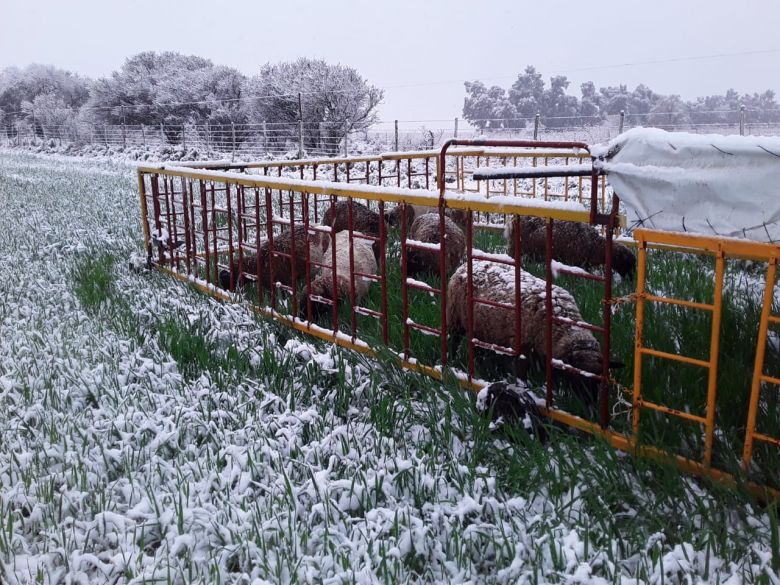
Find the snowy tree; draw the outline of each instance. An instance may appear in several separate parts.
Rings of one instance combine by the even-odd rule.
[[[594,83],[589,81],[580,85],[581,94],[580,107],[579,109],[580,123],[584,125],[597,125],[603,120],[601,97],[597,91]]]
[[[651,126],[674,128],[690,124],[690,119],[688,106],[678,95],[664,96],[656,102],[647,117],[647,121],[646,125]]]
[[[241,101],[244,78],[238,71],[227,67],[216,66],[209,60],[201,57],[170,52],[143,52],[127,59],[120,70],[112,73],[111,77],[98,80],[93,86],[90,99],[85,109],[85,115],[102,124],[163,124],[167,140],[174,143],[181,141],[181,128],[185,123],[206,124],[213,117],[239,123],[246,122],[246,115],[242,107]]]
[[[544,88],[545,84],[540,73],[539,74],[533,66],[527,66],[523,74],[519,75],[517,79],[510,88],[508,98],[517,111],[518,115],[523,118],[533,118],[541,109],[544,98]]]
[[[569,86],[569,82],[565,76],[555,76],[550,78],[550,87],[543,92],[541,106],[540,110],[542,115],[545,126],[559,128],[573,125],[577,122],[576,117],[579,111],[579,100],[574,96],[566,94],[566,90]]]
[[[464,83],[468,95],[464,98],[463,117],[473,125],[481,129],[506,128],[524,128],[524,121],[517,119],[517,112],[513,104],[508,101],[505,90],[497,85],[487,89],[482,82],[477,81]]]
[[[26,101],[22,103],[21,107],[29,122],[34,124],[38,134],[44,137],[62,138],[62,129],[74,120],[77,112],[66,104],[62,97],[51,93],[36,95],[32,102]]]
[[[326,151],[336,152],[339,141],[351,131],[367,128],[377,120],[376,109],[383,96],[382,90],[368,84],[364,78],[353,68],[341,65],[331,65],[322,60],[301,58],[296,61],[264,65],[258,75],[249,80],[248,87],[252,97],[249,115],[253,122],[265,121],[285,124],[276,135],[282,139],[296,135],[299,118],[298,94],[301,93],[303,115],[305,148],[316,148],[323,146]]]
[[[70,72],[47,65],[32,64],[22,69],[11,67],[0,71],[0,109],[5,113],[7,133],[16,133],[11,124],[19,123],[30,124],[34,126],[36,134],[42,135],[41,125],[37,121],[37,111],[34,111],[36,97],[44,95],[49,96],[41,105],[55,103],[51,100],[61,100],[57,103],[72,111],[74,111],[87,101],[89,81]],[[37,122],[33,125],[33,117]],[[58,104],[57,109],[62,108]]]

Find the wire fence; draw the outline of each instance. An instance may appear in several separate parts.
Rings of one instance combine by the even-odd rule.
[[[780,135],[780,122],[761,121],[761,116],[742,111],[724,113],[733,121],[695,122],[676,120],[672,113],[668,113],[669,121],[665,123],[664,114],[607,116],[596,119],[585,117],[541,117],[507,120],[472,120],[473,125],[456,118],[449,120],[397,120],[380,122],[365,130],[346,132],[343,127],[323,123],[314,124],[292,123],[224,124],[203,124],[105,125],[73,120],[58,124],[47,124],[37,120],[20,119],[0,125],[0,145],[7,148],[22,147],[37,147],[72,151],[92,147],[124,152],[160,150],[177,148],[195,157],[265,158],[370,154],[388,151],[405,151],[436,147],[449,138],[531,139],[584,141],[591,144],[608,141],[631,127],[642,126],[697,133],[756,135]]]

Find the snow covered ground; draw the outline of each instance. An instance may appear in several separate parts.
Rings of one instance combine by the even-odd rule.
[[[492,433],[467,396],[452,388],[301,338],[269,323],[258,323],[243,307],[221,304],[163,276],[128,271],[128,260],[140,250],[140,221],[132,168],[116,163],[4,153],[0,155],[0,461],[0,583],[370,583],[375,582],[604,583],[779,582],[772,569],[769,516],[743,499],[647,464],[638,466],[603,445],[561,435],[547,446]]]

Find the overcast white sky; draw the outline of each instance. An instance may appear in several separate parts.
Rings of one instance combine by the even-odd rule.
[[[0,0],[0,67],[47,63],[92,77],[105,76],[121,66],[126,57],[144,50],[171,50],[200,55],[252,75],[261,64],[309,56],[353,66],[373,84],[386,89],[380,112],[382,120],[448,120],[460,115],[464,95],[463,81],[478,79],[505,87],[530,63],[546,75],[567,74],[571,82],[570,91],[579,95],[579,84],[588,79],[602,85],[647,83],[656,92],[679,94],[687,99],[732,88],[745,93],[780,88],[780,2],[776,0],[663,0],[637,2],[628,0],[577,1],[424,1],[308,1],[240,2],[141,0]],[[753,54],[647,64],[652,61],[760,51]]]

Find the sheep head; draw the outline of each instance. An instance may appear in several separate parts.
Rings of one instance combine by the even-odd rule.
[[[613,247],[613,269],[619,273],[622,278],[633,278],[636,270],[636,258],[631,250],[623,244],[615,244]]]

